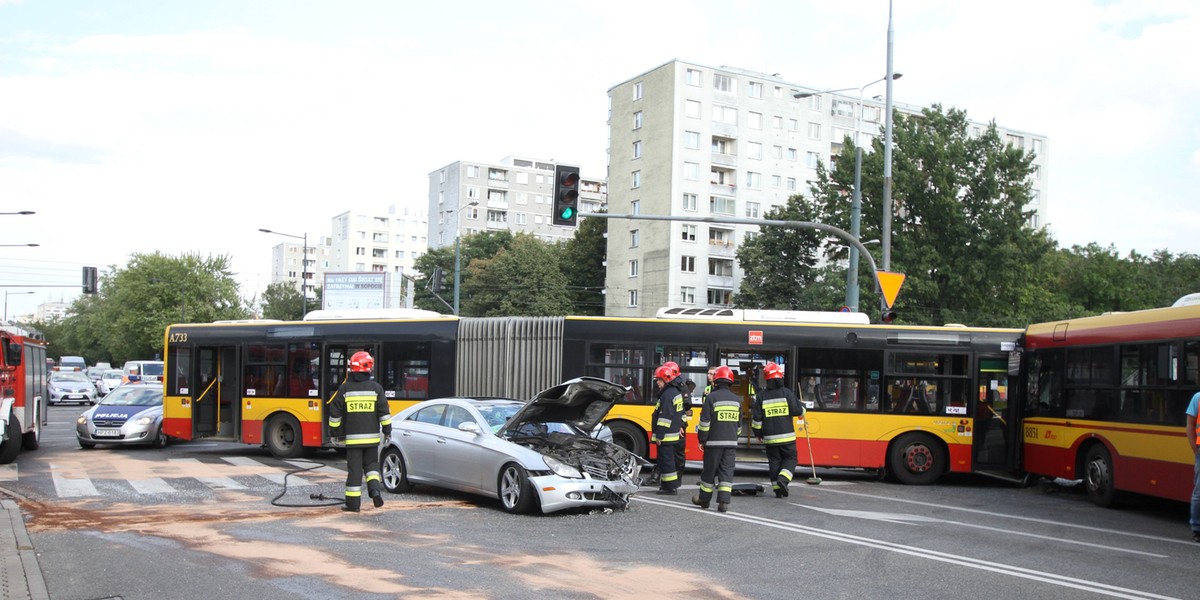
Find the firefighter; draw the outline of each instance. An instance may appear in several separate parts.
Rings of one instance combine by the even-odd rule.
[[[652,416],[653,430],[651,441],[658,444],[657,456],[660,488],[656,493],[662,495],[676,495],[680,485],[679,472],[676,463],[676,448],[680,440],[680,431],[683,427],[682,418],[684,399],[678,388],[670,383],[678,376],[671,367],[664,365],[656,369],[654,375],[659,394]]]
[[[681,421],[680,438],[675,447],[675,464],[681,477],[685,473],[686,463],[687,428],[691,417],[691,398],[686,381],[683,377],[679,365],[671,360],[662,364],[669,368],[674,377],[669,384],[677,388],[683,397],[683,407],[681,415]]]
[[[754,397],[752,407],[752,429],[756,437],[765,444],[768,463],[768,471],[776,497],[788,497],[788,485],[792,479],[797,459],[795,420],[804,416],[804,407],[794,393],[783,385],[784,370],[774,362],[768,362],[762,370],[766,380],[766,389]]]
[[[716,368],[703,404],[697,429],[699,441],[704,450],[703,467],[698,493],[692,497],[693,504],[708,510],[712,498],[715,484],[718,512],[727,512],[731,498],[742,403],[740,398],[729,389],[734,379],[732,371],[727,365]]]
[[[367,486],[375,507],[383,507],[381,476],[378,462],[381,428],[385,438],[390,436],[392,428],[390,411],[382,387],[371,378],[374,360],[368,352],[360,351],[351,356],[348,380],[342,383],[331,401],[329,409],[329,425],[332,436],[342,436],[345,440],[348,472],[346,482],[344,511],[356,512],[360,510],[362,486],[365,469]]]

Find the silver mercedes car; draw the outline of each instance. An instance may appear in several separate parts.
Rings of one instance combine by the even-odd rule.
[[[421,402],[398,413],[392,420],[393,432],[380,453],[383,484],[392,493],[408,492],[414,484],[425,484],[498,498],[506,512],[523,513],[538,509],[545,513],[580,507],[625,507],[641,483],[641,469],[649,463],[616,445],[590,436],[615,402],[626,393],[626,388],[602,379],[586,377],[571,380],[544,391],[527,403],[507,399],[485,398],[445,398]]]

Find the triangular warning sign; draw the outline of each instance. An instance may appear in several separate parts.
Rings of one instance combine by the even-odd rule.
[[[881,271],[877,271],[877,278],[886,304],[888,308],[892,307],[897,296],[900,288],[906,277],[904,273]]]

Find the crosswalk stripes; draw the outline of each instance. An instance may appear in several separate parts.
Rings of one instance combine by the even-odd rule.
[[[257,477],[283,486],[287,468],[242,456],[221,456],[222,464],[210,464],[195,458],[171,458],[164,462],[122,461],[84,461],[54,460],[48,464],[56,495],[60,498],[75,498],[101,495],[95,482],[121,480],[139,494],[147,495],[180,493],[178,479],[193,479],[214,490],[245,490],[253,485],[248,483]],[[17,464],[0,465],[0,481],[18,481]],[[329,466],[321,466],[305,473],[327,475],[343,478],[347,471]],[[293,474],[286,479],[289,486],[312,486],[318,483]],[[321,464],[307,461],[286,461],[286,463],[302,468],[308,468]]]
[[[9,463],[11,464],[0,465],[0,481],[17,481],[18,479],[17,463]]]

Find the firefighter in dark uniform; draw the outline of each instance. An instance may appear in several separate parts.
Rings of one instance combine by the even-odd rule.
[[[674,376],[669,385],[675,386],[683,397],[683,407],[681,415],[681,427],[679,440],[675,447],[675,464],[678,472],[682,478],[685,471],[686,461],[687,428],[691,417],[691,396],[678,364],[669,360],[662,365],[669,368]]]
[[[680,483],[679,472],[676,463],[676,447],[680,440],[680,431],[683,427],[682,420],[684,397],[676,386],[670,384],[677,376],[669,366],[664,365],[657,368],[654,374],[656,386],[659,390],[658,398],[652,416],[653,428],[651,441],[658,444],[657,458],[660,475],[659,480],[660,488],[656,493],[662,495],[676,495]]]
[[[741,399],[729,389],[734,377],[731,369],[725,365],[716,368],[703,404],[697,429],[699,441],[704,450],[703,467],[698,494],[692,497],[692,502],[704,509],[709,508],[715,484],[718,512],[727,512],[731,499],[739,425],[741,420]]]
[[[348,379],[339,388],[331,401],[329,409],[329,426],[332,436],[339,436],[345,439],[348,472],[346,481],[344,510],[354,512],[360,511],[364,469],[368,490],[375,507],[383,507],[381,476],[378,463],[381,427],[384,436],[390,436],[392,430],[390,413],[383,388],[371,378],[374,360],[368,352],[360,351],[351,356]]]
[[[754,397],[752,408],[752,429],[756,437],[765,444],[768,462],[768,471],[776,497],[788,497],[788,485],[792,479],[797,462],[795,419],[804,416],[804,406],[792,391],[783,385],[784,370],[775,363],[769,361],[763,370],[767,388]]]

